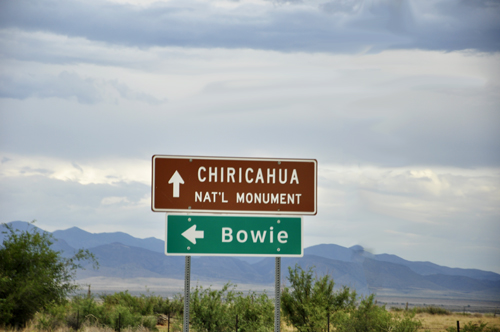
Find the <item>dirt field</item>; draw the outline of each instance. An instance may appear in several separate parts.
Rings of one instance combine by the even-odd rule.
[[[417,307],[425,307],[430,306],[439,307],[453,312],[462,313],[481,313],[483,314],[488,313],[500,315],[500,301],[481,300],[459,299],[420,298],[414,297],[394,297],[376,296],[378,303],[385,305],[387,309],[396,308],[404,309],[408,302],[408,310]]]
[[[100,294],[104,293],[111,294],[117,292],[127,291],[132,295],[136,296],[143,294],[151,293],[165,297],[172,297],[179,294],[183,294],[184,284],[184,280],[163,278],[132,278],[126,279],[122,278],[100,277],[93,277],[76,280],[81,287],[80,293],[86,294],[88,289],[88,285],[91,285],[91,291],[95,294]],[[237,284],[237,290],[246,293],[249,291],[254,291],[258,293],[265,292],[271,297],[274,293],[274,285],[244,284]],[[210,287],[213,289],[221,289],[225,283],[205,281],[196,280],[191,280],[191,288],[201,285],[205,288]]]

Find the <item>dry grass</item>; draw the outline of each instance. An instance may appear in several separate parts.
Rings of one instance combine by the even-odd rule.
[[[116,332],[113,328],[102,326],[94,326],[90,325],[88,326],[84,325],[77,331],[82,332]],[[29,325],[22,329],[16,329],[18,330],[12,328],[8,329],[4,329],[0,326],[0,331],[11,332],[44,332],[39,329],[33,324],[27,324]],[[144,327],[140,327],[136,328],[122,328],[120,332],[149,332],[150,330]],[[75,330],[68,327],[58,327],[50,332],[75,332]],[[171,329],[170,330],[171,332],[175,332]],[[165,331],[167,331],[165,326]]]
[[[500,316],[493,317],[493,315],[472,314],[470,315],[455,314],[447,315],[433,315],[426,313],[416,314],[415,318],[422,322],[422,331],[429,330],[432,332],[446,331],[447,327],[456,327],[457,323],[455,322],[459,321],[462,328],[465,324],[470,322],[475,323],[487,323],[489,327],[495,327],[500,328]],[[281,332],[296,332],[297,330],[285,323],[283,318],[281,324]],[[160,332],[167,332],[167,326],[157,326]],[[183,329],[174,329],[171,325],[170,332],[179,332]],[[104,331],[86,331],[89,332],[106,332]]]
[[[84,332],[115,332],[115,330],[111,328],[107,327],[85,326],[77,331]],[[25,328],[17,330],[13,329],[4,329],[0,328],[0,331],[12,332],[16,331],[17,332],[38,332],[42,331],[35,326],[29,326]],[[74,330],[68,327],[60,327],[52,331],[55,332],[74,332]],[[125,329],[120,330],[126,332],[130,332],[134,331],[141,332],[147,332],[150,330],[146,328],[141,329],[141,328],[134,330],[130,328]]]
[[[483,323],[487,323],[487,326],[492,327],[500,328],[500,315],[493,316],[493,315],[472,314],[468,315],[459,314],[443,315],[433,315],[426,313],[419,313],[414,317],[422,322],[422,326],[421,331],[428,330],[432,332],[437,332],[446,331],[447,328],[452,327],[456,328],[458,320],[461,327],[470,322],[474,324]],[[106,327],[84,326],[78,331],[85,332],[115,332],[112,328]],[[281,327],[281,332],[296,332],[296,329],[286,324],[282,318]],[[15,332],[41,332],[34,325],[30,325],[25,328]],[[127,332],[148,332],[148,328],[139,328],[137,329],[125,328],[120,331]],[[181,332],[183,328],[179,328],[179,323],[175,328],[173,321],[170,327],[170,332]],[[53,332],[75,332],[69,328],[65,327],[54,330]],[[157,325],[159,332],[167,332],[167,326],[163,326]],[[6,332],[13,332],[16,330],[10,329]],[[0,331],[4,331],[0,327]]]
[[[492,315],[473,314],[467,315],[460,314],[440,315],[434,315],[426,313],[416,314],[415,318],[421,321],[422,325],[421,331],[430,330],[428,331],[435,332],[446,331],[447,328],[457,326],[457,321],[459,321],[461,328],[467,323],[472,322],[473,324],[480,323],[487,323],[489,327],[495,327],[500,328],[500,314],[495,317]],[[282,332],[296,332],[297,330],[292,327],[285,324],[282,318],[281,329]]]
[[[445,331],[448,327],[456,327],[459,320],[461,328],[467,323],[471,322],[475,324],[478,323],[487,323],[489,327],[495,327],[500,328],[500,316],[487,315],[477,314],[465,315],[461,314],[441,315],[433,315],[426,313],[421,313],[416,315],[415,319],[416,318],[421,321],[423,325],[422,330],[429,330],[433,332]]]

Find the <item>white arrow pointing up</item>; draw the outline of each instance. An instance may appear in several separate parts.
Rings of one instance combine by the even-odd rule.
[[[196,244],[196,239],[203,239],[204,237],[204,231],[197,231],[196,229],[196,225],[194,225],[182,233],[182,237],[183,236],[188,240],[194,244]]]
[[[180,184],[184,184],[184,181],[180,175],[177,170],[175,172],[170,179],[168,183],[171,184],[173,183],[173,197],[179,197],[180,189]]]

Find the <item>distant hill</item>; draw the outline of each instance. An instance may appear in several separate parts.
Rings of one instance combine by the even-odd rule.
[[[73,227],[68,229],[55,231],[53,233],[54,237],[58,239],[62,239],[74,248],[80,249],[81,248],[91,248],[107,244],[116,243],[120,243],[150,250],[155,252],[164,253],[164,241],[152,237],[144,239],[135,238],[128,234],[122,232],[104,233],[91,233],[76,227]]]
[[[343,247],[338,245],[332,244],[322,244],[309,247],[304,249],[304,255],[313,255],[335,260],[346,262],[354,262],[355,251],[351,249]]]
[[[140,248],[119,243],[111,243],[88,249],[96,256],[100,266],[99,270],[95,271],[88,267],[87,270],[78,272],[78,278],[93,276],[120,277],[123,278],[148,277],[166,277],[179,279],[184,277],[184,261],[183,257],[168,257],[163,254]]]
[[[20,221],[12,221],[14,222],[9,222],[8,225],[12,227],[14,230],[19,229],[17,230],[24,231],[29,229],[33,229],[37,232],[43,232],[45,231],[37,227],[33,224],[28,222]],[[0,241],[3,241],[5,234],[2,234],[7,230],[4,224],[0,224]]]
[[[124,245],[120,243],[112,243],[89,249],[97,258],[101,267],[99,270],[95,271],[89,268],[78,273],[79,278],[95,276],[118,277],[124,278],[147,277],[169,278],[180,279],[184,279],[184,257],[178,256],[170,256],[145,249],[131,246]],[[193,259],[191,274],[193,279],[219,281],[228,281],[246,283],[261,283],[265,282],[264,278],[255,271],[250,264],[231,257],[205,257]]]
[[[476,279],[496,281],[500,281],[500,274],[492,272],[475,269],[451,268],[439,265],[429,262],[414,262],[406,260],[395,255],[387,254],[380,254],[374,255],[366,251],[360,246],[356,246],[349,248],[342,247],[334,244],[322,244],[309,247],[304,250],[305,254],[312,254],[328,258],[349,262],[362,261],[368,258],[383,262],[387,262],[406,266],[419,275],[429,275],[440,274],[454,276],[463,276]]]
[[[282,258],[282,268],[283,284],[287,285],[288,268],[298,265],[305,269],[313,268],[316,276],[332,275],[337,288],[347,286],[356,290],[358,294],[388,294],[392,296],[412,294],[417,297],[422,294],[446,298],[462,298],[500,300],[500,274],[474,269],[462,269],[440,266],[430,262],[411,262],[394,255],[385,254],[375,255],[365,251],[360,245],[348,248],[333,244],[321,244],[304,249],[304,256],[300,258]],[[138,239],[122,232],[93,234],[74,227],[69,229],[52,233],[57,240],[53,245],[54,249],[62,251],[64,255],[70,256],[76,249],[84,247],[94,253],[100,264],[100,269],[96,271],[91,269],[79,271],[77,275],[79,279],[91,277],[136,278],[142,277],[184,279],[184,256],[164,256],[164,242],[156,238]],[[191,279],[221,283],[230,282],[235,283],[271,285],[274,281],[275,259],[254,257],[192,257]],[[32,227],[37,231],[43,231],[28,223],[22,222],[12,222],[13,228],[24,229]]]
[[[362,264],[365,272],[367,282],[371,288],[388,288],[401,291],[422,289],[433,290],[445,290],[445,288],[426,279],[423,276],[416,273],[406,266],[398,264],[386,262],[382,262],[371,259],[365,259]]]
[[[68,257],[73,255],[75,251],[74,247],[70,246],[65,240],[61,239],[57,239],[54,237],[52,246],[51,247],[53,250],[62,252],[64,256]],[[43,233],[45,231],[37,227],[31,223],[20,221],[16,221],[8,223],[14,230],[24,231],[29,230],[33,230],[38,233]],[[4,232],[8,231],[3,224],[0,224],[0,244],[2,243],[5,236]]]
[[[455,276],[464,276],[477,279],[497,281],[500,280],[500,275],[496,273],[474,269],[451,268],[443,266],[438,265],[430,262],[413,262],[405,260],[395,255],[383,254],[378,254],[380,255],[375,255],[375,259],[407,266],[413,271],[421,275],[430,275],[439,274]]]
[[[296,264],[306,271],[311,267],[318,276],[322,276],[328,274],[332,276],[334,280],[336,288],[347,286],[355,289],[360,294],[370,294],[369,286],[366,280],[364,271],[362,266],[358,263],[335,260],[330,259],[314,255],[305,255],[301,258],[282,258],[282,275],[288,275],[288,268],[294,268]],[[274,258],[267,258],[262,261],[253,265],[256,270],[261,274],[266,276],[266,280],[270,283],[274,281],[274,266],[275,262]]]

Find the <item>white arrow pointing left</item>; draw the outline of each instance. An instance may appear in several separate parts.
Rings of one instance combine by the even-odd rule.
[[[168,183],[171,184],[173,183],[173,197],[179,197],[180,195],[180,184],[184,184],[184,181],[180,175],[177,170],[175,172],[170,179]]]
[[[202,231],[196,230],[196,225],[194,225],[182,233],[182,237],[183,236],[188,240],[194,244],[196,244],[196,239],[203,239],[204,237],[204,231]]]

